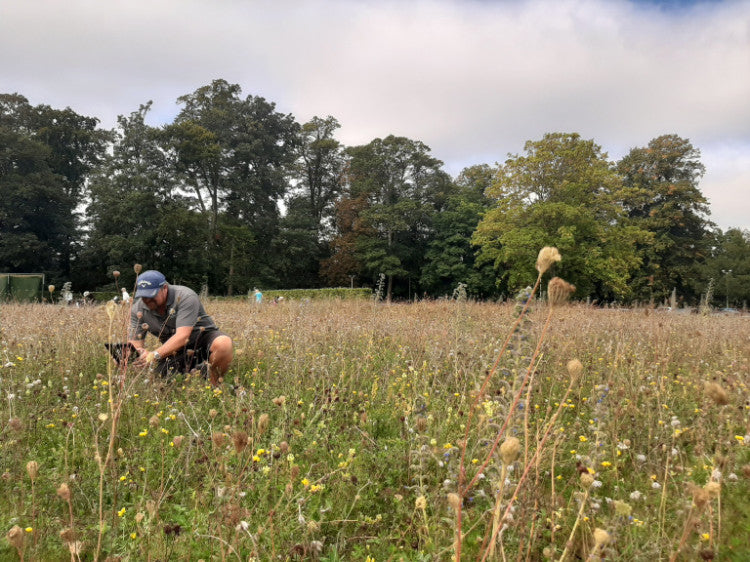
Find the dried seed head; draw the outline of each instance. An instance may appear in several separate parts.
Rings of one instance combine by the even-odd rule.
[[[142,512],[138,512],[135,517],[135,519],[136,523],[140,524],[143,520],[145,518],[145,514]]]
[[[415,503],[415,508],[421,510],[425,510],[427,506],[427,501],[425,496],[421,495],[416,498]]]
[[[113,277],[117,278],[115,279],[119,278],[120,274],[119,270],[114,270],[112,273]]]
[[[156,513],[157,507],[157,503],[153,500],[147,500],[146,503],[146,509],[149,514],[149,516],[153,519]]]
[[[182,435],[178,435],[173,438],[172,441],[173,442],[175,447],[178,448],[182,445],[184,440],[184,436]]]
[[[424,432],[427,428],[427,418],[424,416],[419,415],[421,416],[417,416],[416,421],[416,427],[419,432]]]
[[[567,364],[567,370],[569,375],[572,380],[575,380],[581,376],[583,372],[583,366],[581,362],[577,359],[571,359]]]
[[[709,481],[704,487],[705,491],[707,492],[710,498],[715,498],[720,495],[721,487],[720,483],[716,481]]]
[[[599,549],[605,547],[610,542],[611,538],[610,534],[606,530],[599,528],[595,528],[593,535],[594,537],[594,548]]]
[[[520,451],[520,441],[515,437],[509,437],[500,445],[500,454],[503,465],[507,466],[513,463],[518,458]]]
[[[632,506],[625,502],[618,500],[614,500],[613,504],[614,504],[615,511],[616,515],[625,517],[629,517],[632,512]]]
[[[449,493],[447,496],[447,500],[450,507],[457,511],[460,509],[461,503],[461,499],[459,495],[455,493]]]
[[[142,265],[138,263],[136,263],[133,268],[136,275],[139,275],[141,273],[142,269]]]
[[[62,483],[57,490],[57,495],[64,501],[70,501],[71,496],[71,492],[69,487],[66,483]]]
[[[54,293],[55,289],[55,285],[49,285],[48,288],[49,293]]]
[[[587,489],[590,488],[594,481],[594,476],[587,472],[582,472],[580,475],[580,482],[583,487]]]
[[[709,493],[705,489],[690,482],[688,484],[688,491],[692,494],[693,504],[695,505],[699,512],[703,511],[709,503],[710,499]]]
[[[248,437],[247,432],[240,430],[234,432],[233,437],[233,442],[235,450],[238,454],[244,451],[248,444]]]
[[[23,530],[20,526],[14,525],[7,533],[6,537],[11,546],[17,549],[22,549],[24,540]]]
[[[261,436],[268,429],[270,418],[268,414],[264,413],[259,416],[258,421],[258,432]]]
[[[24,425],[21,419],[16,417],[14,417],[9,419],[8,424],[9,429],[15,432],[20,432],[24,430]]]
[[[724,405],[728,404],[729,400],[727,392],[717,383],[713,382],[714,383],[706,383],[704,389],[705,395],[717,405]]]
[[[290,475],[293,480],[294,480],[299,476],[300,470],[299,466],[297,465],[293,465],[290,471]]]
[[[217,448],[221,448],[224,446],[225,442],[225,434],[223,433],[216,432],[212,433],[211,438],[213,445]]]
[[[750,479],[750,464],[747,464],[742,467],[742,470],[743,474],[746,478]]]
[[[556,247],[545,247],[540,250],[536,263],[536,269],[542,275],[547,272],[554,263],[561,261],[561,256]]]
[[[281,451],[283,454],[287,454],[289,450],[289,446],[287,442],[286,441],[282,441],[279,445],[279,447]]]
[[[272,400],[275,405],[280,407],[285,405],[286,400],[286,396],[282,395],[277,397]]]
[[[74,530],[70,528],[66,528],[61,531],[59,535],[61,539],[64,543],[71,543],[76,541],[77,536]]]
[[[564,304],[570,297],[575,290],[575,286],[558,277],[553,277],[548,284],[548,298],[551,306],[558,306]]]
[[[153,428],[158,428],[160,424],[160,419],[157,415],[153,415],[149,420],[149,425]]]
[[[213,419],[218,415],[218,411],[217,410],[212,408],[212,409],[209,410],[209,416],[212,420]]]
[[[26,470],[32,482],[34,482],[38,476],[39,466],[36,461],[29,461],[26,465]]]

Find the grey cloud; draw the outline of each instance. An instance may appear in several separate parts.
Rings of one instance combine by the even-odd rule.
[[[750,214],[750,197],[740,197],[747,191],[750,161],[723,147],[750,147],[750,0],[699,2],[671,10],[620,0],[561,0],[497,1],[423,0],[414,2],[322,0],[293,3],[267,1],[133,0],[121,3],[86,0],[0,2],[0,90],[21,92],[33,102],[68,107],[101,118],[105,126],[114,126],[116,115],[129,113],[149,99],[154,99],[153,122],[166,122],[177,113],[176,98],[219,77],[241,85],[245,94],[262,95],[303,122],[315,115],[334,115],[342,124],[340,139],[347,144],[367,143],[374,137],[396,134],[424,141],[454,174],[464,165],[505,160],[507,153],[521,152],[524,142],[550,131],[575,131],[596,141],[615,158],[661,134],[674,133],[687,137],[705,153],[708,172],[701,186],[712,202],[713,219],[722,226],[749,226],[735,222]]]

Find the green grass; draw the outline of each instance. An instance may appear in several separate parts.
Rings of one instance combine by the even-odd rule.
[[[457,514],[447,494],[463,494],[461,558],[478,560],[491,527],[502,464],[496,453],[471,489],[458,489],[463,448],[467,482],[475,476],[505,421],[508,429],[499,437],[518,436],[522,450],[507,475],[499,505],[504,512],[522,475],[527,469],[493,559],[560,559],[570,538],[567,559],[586,559],[594,548],[593,529],[606,529],[612,540],[603,549],[610,560],[693,560],[710,549],[723,561],[750,558],[750,447],[744,438],[750,431],[750,322],[747,318],[688,316],[594,309],[574,305],[554,310],[527,388],[520,387],[547,317],[547,308],[537,304],[495,370],[466,430],[473,402],[515,319],[514,305],[443,301],[391,306],[364,301],[290,301],[274,307],[214,300],[206,304],[221,328],[235,338],[236,358],[220,391],[189,375],[164,383],[132,368],[121,382],[101,343],[123,340],[127,310],[116,309],[111,320],[104,307],[70,308],[47,305],[3,305],[0,332],[0,530],[6,534],[15,524],[24,530],[19,551],[6,540],[0,542],[0,560],[66,560],[72,555],[60,534],[72,525],[81,559],[180,560],[449,560],[455,552]],[[693,509],[690,482],[701,488],[713,479],[721,485],[702,510]],[[566,363],[577,357],[585,370],[565,399],[569,378]],[[728,403],[719,406],[703,387],[712,381],[725,389]],[[588,467],[595,482],[587,493],[579,475]],[[71,489],[71,506],[56,493],[63,482]],[[25,466],[31,460],[40,466],[33,485]],[[511,407],[519,389],[520,407]]]

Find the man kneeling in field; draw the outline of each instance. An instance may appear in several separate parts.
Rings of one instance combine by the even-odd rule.
[[[217,386],[228,369],[233,357],[233,343],[230,337],[218,329],[211,316],[207,315],[197,294],[188,287],[168,284],[163,274],[152,269],[139,274],[136,285],[135,302],[132,306],[129,339],[140,355],[134,363],[138,367],[154,366],[156,371],[165,376],[172,372],[188,372],[196,368],[210,379],[212,385]],[[148,332],[157,337],[162,345],[150,352],[143,346]]]

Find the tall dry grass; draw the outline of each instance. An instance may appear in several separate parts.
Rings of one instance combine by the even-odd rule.
[[[626,560],[748,559],[750,468],[748,371],[750,367],[750,320],[745,317],[673,315],[641,310],[601,310],[573,304],[554,312],[539,350],[535,351],[548,315],[546,306],[536,302],[483,392],[479,392],[515,319],[514,305],[445,301],[387,305],[364,302],[294,302],[256,307],[246,302],[211,300],[205,304],[221,328],[235,337],[236,358],[220,391],[192,376],[165,382],[130,369],[122,386],[108,363],[103,341],[122,338],[127,312],[119,310],[111,325],[103,306],[78,309],[46,305],[3,305],[0,311],[0,419],[0,520],[10,534],[0,550],[0,557],[36,559],[196,559],[447,560],[456,554],[456,532],[460,529],[461,559],[567,560],[603,557]],[[487,457],[505,421],[502,440],[518,439],[518,456],[503,458],[500,446]],[[582,362],[581,378],[572,385],[567,363],[573,358]],[[472,488],[459,488],[463,453],[467,480]],[[117,426],[112,425],[112,406],[122,400]],[[25,467],[32,461],[39,465],[33,484]]]

